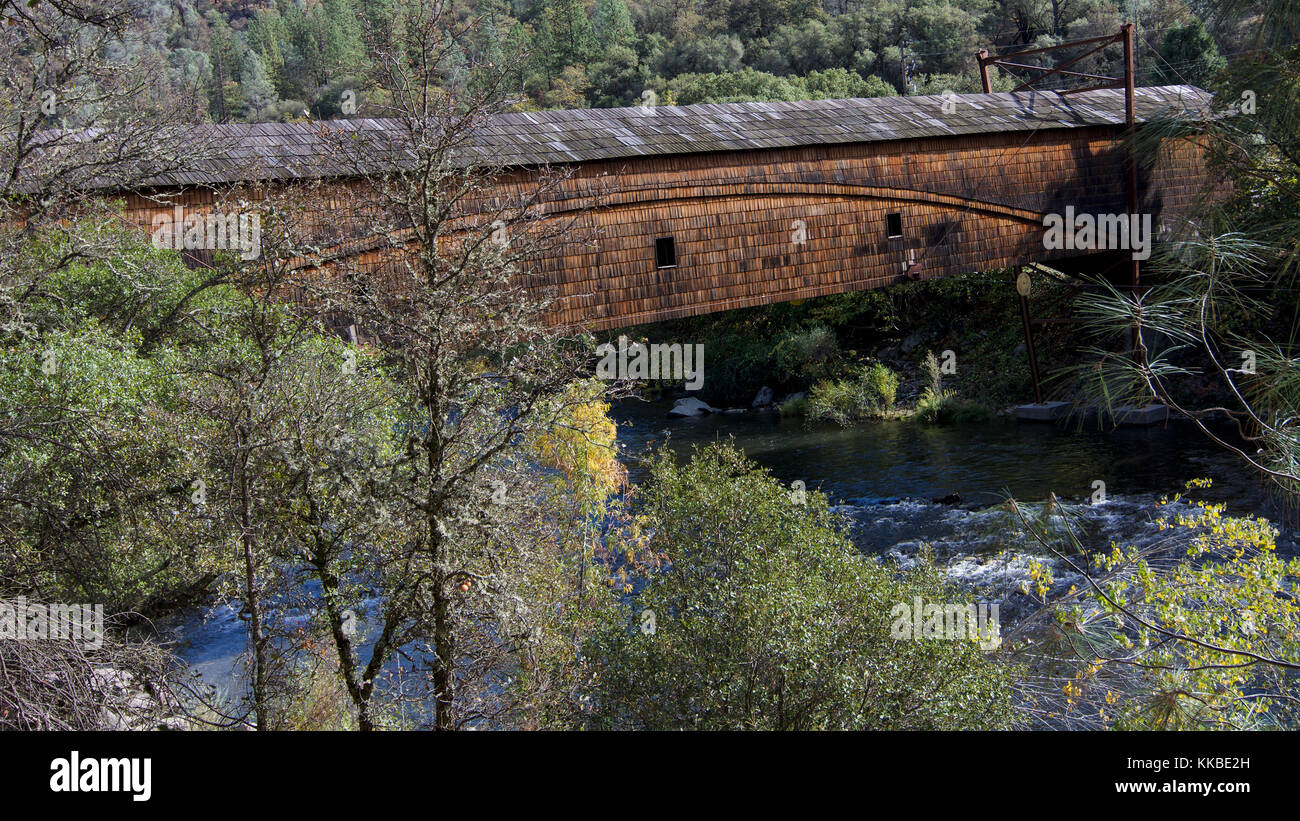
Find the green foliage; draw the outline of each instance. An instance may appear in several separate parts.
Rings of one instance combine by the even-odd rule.
[[[27,591],[65,601],[100,601],[113,608],[141,610],[180,597],[228,568],[228,556],[208,549],[216,537],[211,520],[191,499],[193,480],[210,477],[202,450],[211,425],[187,400],[197,389],[187,364],[196,351],[209,349],[239,298],[210,271],[195,271],[152,249],[142,236],[117,236],[114,265],[84,257],[61,267],[54,265],[74,243],[95,233],[96,227],[75,222],[68,231],[38,233],[17,249],[29,270],[49,270],[22,304],[23,330],[3,340],[0,354],[0,492],[9,500],[0,514],[8,539],[1,543],[7,582]],[[196,321],[198,315],[218,317],[217,322]]]
[[[919,76],[914,82],[916,95],[940,95],[950,92],[959,94],[982,93],[983,88],[980,78],[973,74],[955,74],[937,73]],[[1018,84],[1005,74],[992,74],[991,79],[991,87],[994,92],[1012,91]]]
[[[1144,266],[1142,301],[1104,282],[1080,299],[1080,312],[1095,343],[1073,371],[1091,401],[1110,407],[1160,401],[1178,414],[1200,418],[1224,414],[1247,421],[1251,445],[1243,449],[1205,425],[1200,430],[1242,457],[1293,507],[1300,484],[1296,440],[1290,424],[1300,406],[1296,369],[1296,344],[1300,337],[1299,256],[1300,240],[1300,166],[1294,146],[1300,145],[1300,62],[1293,3],[1284,0],[1257,4],[1217,3],[1210,29],[1241,23],[1219,15],[1250,5],[1253,13],[1243,28],[1254,44],[1250,55],[1233,60],[1210,80],[1216,116],[1194,123],[1173,117],[1152,122],[1138,142],[1146,161],[1156,157],[1157,141],[1194,138],[1204,147],[1216,180],[1222,181]],[[1197,22],[1181,26],[1169,44],[1207,71],[1217,64]]]
[[[636,39],[636,33],[625,0],[596,0],[592,16],[593,30],[600,47],[606,50],[615,47],[633,45]]]
[[[804,417],[808,414],[809,404],[809,399],[805,396],[787,400],[779,406],[778,410],[780,417],[790,417],[797,418]]]
[[[1164,517],[1159,527],[1183,532],[1187,558],[1170,567],[1149,561],[1137,551],[1115,548],[1109,556],[1096,556],[1097,564],[1116,574],[1105,586],[1105,597],[1097,596],[1105,615],[1092,623],[1111,626],[1110,638],[1126,650],[1144,649],[1146,693],[1125,698],[1117,710],[1118,727],[1175,729],[1240,728],[1281,722],[1292,727],[1300,716],[1290,699],[1291,674],[1282,668],[1258,661],[1262,656],[1300,664],[1300,610],[1292,592],[1300,578],[1300,558],[1281,559],[1275,550],[1276,529],[1265,520],[1224,516],[1225,506],[1199,502],[1191,514]],[[1193,637],[1199,641],[1166,642],[1169,633]],[[1129,623],[1120,608],[1138,612],[1142,620]]]
[[[719,443],[697,451],[687,465],[663,451],[654,458],[644,502],[653,533],[651,547],[667,554],[669,565],[650,575],[643,589],[628,601],[623,622],[611,626],[585,649],[601,680],[592,727],[637,729],[931,729],[1000,728],[1012,725],[1008,666],[981,652],[972,641],[916,641],[891,639],[891,609],[918,596],[928,601],[958,601],[962,598],[932,566],[898,574],[859,553],[843,534],[823,495],[812,491],[799,498],[731,446]],[[654,631],[645,630],[646,610],[654,613]]]
[[[943,373],[939,362],[932,351],[928,351],[923,362],[923,367],[929,382],[922,392],[912,417],[927,424],[942,424],[986,421],[992,412],[988,406],[978,401],[960,398],[955,391],[943,389]]]
[[[104,602],[112,608],[143,608],[155,598],[175,593],[218,566],[191,549],[206,529],[192,517],[178,519],[176,513],[188,506],[188,481],[200,472],[199,460],[187,440],[192,432],[180,419],[174,355],[167,351],[147,358],[138,354],[139,333],[122,336],[91,318],[74,326],[0,348],[0,415],[10,421],[0,435],[0,491],[6,499],[2,518],[7,537],[2,546],[6,580],[55,600]]]
[[[886,411],[891,410],[896,401],[899,384],[899,375],[881,363],[874,363],[864,369],[861,379],[864,392],[869,400],[879,411]]]
[[[845,427],[856,421],[880,416],[892,410],[897,397],[899,378],[897,374],[881,363],[874,363],[859,370],[856,377],[837,380],[823,380],[814,385],[807,400],[806,413],[809,420],[822,421],[832,421]]]
[[[927,351],[926,355],[923,361],[923,369],[929,381],[928,389],[931,394],[937,396],[943,392],[942,385],[943,377],[939,362],[933,351]]]
[[[597,46],[596,36],[591,21],[581,0],[544,0],[538,24],[538,41],[547,70],[552,74],[560,74],[565,67],[584,64],[594,56]]]
[[[1011,7],[1003,0],[960,0],[859,4],[797,0],[736,0],[690,4],[631,4],[623,0],[543,0],[533,3],[478,2],[454,10],[460,31],[437,70],[439,83],[453,87],[501,70],[506,90],[524,97],[519,107],[634,105],[647,88],[657,92],[660,104],[815,99],[978,91],[981,85],[971,57],[979,47],[1006,50],[1087,37],[1113,30],[1112,6],[1090,0],[1081,6],[1044,5]],[[321,89],[346,77],[361,78],[374,55],[402,39],[426,0],[331,0],[309,3],[281,1],[251,10],[239,4],[208,6],[183,0],[142,10],[151,34],[128,48],[159,52],[159,61],[173,67],[169,82],[175,94],[198,94],[204,114],[214,119],[275,120],[302,109],[273,107],[273,99],[305,101],[319,117],[337,116]],[[1207,82],[1221,62],[1220,52],[1247,48],[1235,26],[1204,27],[1183,0],[1143,10],[1141,24],[1161,57],[1140,64],[1151,82]],[[1075,67],[1110,75],[1119,69],[1114,49]],[[1008,90],[1017,82],[1009,72],[993,71],[994,90]],[[1261,12],[1285,26],[1286,14],[1267,2]],[[376,90],[361,82],[358,98],[369,101]],[[1036,60],[1066,60],[1068,55],[1042,55]],[[413,63],[413,53],[393,56]]]
[[[1159,49],[1160,61],[1153,69],[1160,83],[1173,84],[1189,84],[1205,87],[1226,66],[1226,62],[1220,54],[1219,49],[1200,18],[1192,17],[1183,24],[1172,27],[1166,32]]]
[[[815,325],[807,329],[790,330],[778,337],[772,349],[771,358],[778,378],[784,382],[797,378],[815,380],[831,373],[840,362],[841,354],[835,332],[823,325]]]
[[[992,271],[692,318],[633,329],[627,333],[653,341],[696,340],[706,345],[708,356],[707,398],[721,402],[746,401],[764,384],[784,392],[809,390],[816,382],[859,379],[858,363],[868,360],[866,350],[884,358],[900,372],[900,384],[915,379],[914,365],[900,360],[896,341],[917,329],[961,352],[959,372],[947,377],[948,386],[981,406],[1002,407],[1011,402],[1024,401],[1033,396],[1013,280],[1006,271]],[[1038,362],[1042,373],[1052,373],[1063,362],[1077,360],[1076,351],[1083,342],[1065,325],[1054,325],[1035,329]],[[1071,296],[1069,283],[1045,273],[1033,275],[1035,305],[1046,305],[1044,312],[1060,311],[1055,305]],[[832,336],[839,353],[829,354]]]
[[[725,334],[706,342],[707,370],[702,393],[704,398],[718,402],[746,401],[752,398],[755,392],[770,380],[770,345],[767,341],[740,334]]]
[[[992,412],[987,406],[976,401],[959,398],[953,390],[937,390],[927,387],[918,400],[913,416],[917,420],[929,424],[969,423],[987,421]]]
[[[868,409],[858,383],[851,380],[823,380],[816,383],[810,391],[807,403],[807,418],[816,421],[831,421],[846,427],[864,416]]]
[[[977,46],[979,39],[977,32],[983,10],[977,4],[962,5],[951,3],[923,2],[910,8],[906,14],[905,25],[913,49],[926,56],[928,66],[933,73],[957,73],[967,66],[968,57]]]
[[[1294,667],[1300,663],[1300,610],[1294,593],[1300,580],[1300,559],[1279,557],[1275,546],[1278,530],[1264,519],[1228,516],[1224,506],[1176,495],[1159,500],[1163,510],[1155,522],[1164,538],[1143,548],[1118,544],[1086,555],[1091,584],[1078,585],[1048,602],[1045,629],[1035,631],[1047,640],[1034,650],[1028,688],[1039,711],[1063,702],[1060,719],[1084,726],[1179,730],[1294,728],[1300,718],[1294,697]],[[1073,533],[1058,547],[1045,529],[1034,528],[1037,540],[1059,552],[1082,553]],[[1210,487],[1209,479],[1187,482],[1186,491]]]
[[[876,76],[863,77],[856,72],[840,68],[812,73],[806,76],[778,76],[748,68],[726,73],[685,73],[677,76],[667,84],[677,104],[771,101],[781,101],[854,97],[868,97],[891,96],[894,90]]]

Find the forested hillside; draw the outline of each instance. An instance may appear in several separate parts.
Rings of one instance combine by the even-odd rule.
[[[978,91],[974,54],[981,47],[1005,51],[1112,33],[1127,18],[1138,23],[1137,63],[1140,83],[1204,82],[1223,60],[1247,49],[1245,21],[1207,30],[1191,2],[1176,0],[874,0],[461,0],[452,11],[464,30],[449,47],[469,65],[482,58],[513,67],[511,82],[516,105],[521,109],[825,98]],[[149,34],[123,47],[156,62],[155,80],[192,107],[195,119],[221,122],[364,116],[382,113],[385,98],[368,79],[377,47],[399,41],[416,10],[408,0],[142,0],[139,12],[149,23]],[[1073,66],[1080,71],[1118,71],[1118,48]],[[1014,88],[1015,78],[1005,74],[994,78],[998,89]],[[448,83],[474,82],[468,69]]]

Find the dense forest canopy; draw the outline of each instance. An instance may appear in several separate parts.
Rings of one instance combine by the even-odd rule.
[[[980,47],[1003,52],[1114,33],[1125,19],[1135,21],[1139,43],[1135,54],[1139,84],[1203,83],[1226,59],[1250,49],[1247,22],[1206,26],[1193,0],[820,0],[455,0],[448,11],[465,28],[455,45],[467,67],[486,61],[511,67],[512,104],[521,109],[567,108],[876,96],[980,90],[974,55]],[[120,45],[122,58],[149,58],[171,93],[186,101],[197,121],[266,121],[365,115],[381,111],[386,100],[369,78],[368,54],[401,36],[414,7],[406,0],[141,0],[136,9],[143,25]],[[1120,71],[1117,46],[1074,65],[1080,71]],[[1025,77],[998,75],[994,86],[1007,91]],[[445,78],[449,84],[474,82],[472,68]],[[1062,62],[1072,53],[1036,57]]]

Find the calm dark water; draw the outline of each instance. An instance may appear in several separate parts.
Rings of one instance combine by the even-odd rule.
[[[1145,428],[1131,427],[1109,431],[1005,420],[984,424],[932,426],[903,421],[874,422],[846,429],[831,424],[805,425],[803,421],[768,413],[722,414],[686,419],[666,418],[667,405],[628,401],[614,410],[634,481],[645,477],[634,456],[666,442],[678,453],[689,453],[692,445],[731,438],[748,455],[786,483],[798,480],[822,490],[836,503],[863,504],[909,497],[924,499],[960,494],[963,503],[994,504],[1011,495],[1022,501],[1041,501],[1053,492],[1063,499],[1083,500],[1092,496],[1094,481],[1104,481],[1109,497],[1174,492],[1190,478],[1209,477],[1219,486],[1208,495],[1230,503],[1241,512],[1263,511],[1268,505],[1262,486],[1235,458],[1187,424]]]

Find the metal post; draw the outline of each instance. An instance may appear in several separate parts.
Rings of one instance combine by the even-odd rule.
[[[1122,36],[1125,70],[1124,79],[1126,140],[1128,144],[1126,162],[1128,189],[1128,209],[1131,225],[1138,212],[1139,204],[1136,145],[1135,82],[1134,55],[1134,25],[1126,21],[1122,27]],[[1132,298],[1137,300],[1140,277],[1140,263],[1129,250],[1129,285]],[[1130,345],[1136,358],[1140,342],[1140,323],[1135,321],[1131,331]]]
[[[1042,405],[1043,401],[1038,367],[1032,332],[1028,301],[1029,285],[1029,276],[1023,269],[1018,269],[1016,276],[1016,287],[1019,297],[1026,348],[1029,361],[1036,403]]]
[[[1131,216],[1137,214],[1139,205],[1138,183],[1135,139],[1136,133],[1134,47],[1134,25],[1127,21],[1122,27],[1125,72],[1124,76],[1126,137],[1128,141],[1128,155],[1126,159],[1126,166],[1128,182],[1128,211]],[[1130,286],[1136,295],[1140,275],[1139,263],[1130,252]]]
[[[988,63],[989,53],[987,49],[980,49],[977,53],[977,58],[979,66],[983,93],[991,93],[991,81]]]

